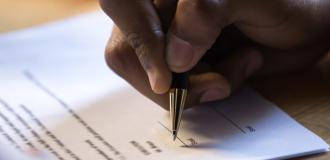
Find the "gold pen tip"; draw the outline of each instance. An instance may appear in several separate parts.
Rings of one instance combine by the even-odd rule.
[[[173,141],[175,141],[177,137],[177,133],[174,129],[174,131],[172,131],[173,139]]]

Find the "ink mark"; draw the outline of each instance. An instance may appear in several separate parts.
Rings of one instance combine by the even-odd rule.
[[[243,129],[236,123],[220,111],[213,107],[209,107],[212,109],[221,116],[229,122],[239,130],[243,133],[245,134],[247,133],[243,130],[245,129]]]
[[[171,130],[159,121],[157,122],[168,131],[171,133],[172,133]],[[190,147],[185,143],[184,143],[178,136],[177,139],[186,147]]]
[[[245,127],[247,128],[250,133],[251,131],[251,133],[256,131],[256,129],[250,126]]]

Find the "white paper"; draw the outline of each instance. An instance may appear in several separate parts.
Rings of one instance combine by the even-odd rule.
[[[51,159],[76,160],[165,160],[173,159],[186,160],[270,159],[280,159],[327,151],[329,147],[322,139],[302,126],[273,104],[269,102],[247,87],[228,100],[202,105],[184,112],[178,141],[173,142],[169,130],[169,117],[168,113],[133,89],[123,80],[108,69],[103,58],[104,46],[110,34],[112,23],[104,14],[98,12],[64,21],[0,36],[0,142],[10,146],[16,147],[18,151],[37,149],[48,153]]]

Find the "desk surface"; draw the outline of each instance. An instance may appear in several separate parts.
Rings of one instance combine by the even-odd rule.
[[[303,72],[273,77],[265,77],[252,79],[250,83],[264,96],[278,105],[306,127],[313,131],[324,139],[330,144],[330,55],[325,62],[319,67]],[[0,0],[0,32],[14,31],[15,30],[40,24],[89,11],[96,10],[98,7],[96,0],[32,0],[27,1],[23,0]],[[330,153],[320,155],[315,155],[307,157],[298,158],[298,159],[319,160],[326,160],[330,159]]]

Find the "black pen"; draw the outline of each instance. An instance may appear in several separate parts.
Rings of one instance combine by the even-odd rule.
[[[177,137],[177,135],[179,130],[182,114],[187,96],[188,81],[188,77],[187,73],[173,73],[172,76],[172,82],[171,87],[169,93],[170,114],[170,115],[172,122],[172,130],[173,140],[174,142]]]

